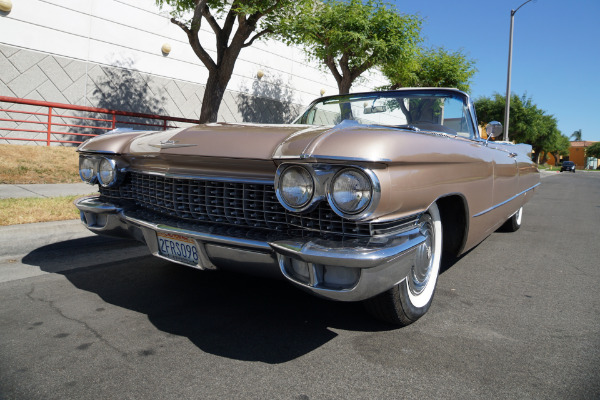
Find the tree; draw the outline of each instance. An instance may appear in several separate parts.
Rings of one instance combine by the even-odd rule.
[[[360,0],[331,0],[324,2],[318,2],[304,6],[300,14],[289,19],[280,26],[279,37],[288,43],[304,45],[308,58],[320,61],[330,70],[336,80],[340,94],[348,94],[352,85],[361,74],[373,67],[381,67],[392,62],[409,61],[420,40],[421,20],[415,16],[402,14],[380,0],[369,0],[364,2]]]
[[[552,154],[556,164],[557,166],[561,156],[565,156],[569,155],[570,142],[568,137],[560,132],[557,127],[557,121],[553,116],[545,115],[541,115],[538,123],[540,124],[540,133],[533,142],[532,146],[535,150],[538,157],[536,162],[541,163],[546,163],[548,154]]]
[[[597,142],[591,145],[592,146],[587,147],[586,151],[586,155],[587,157],[591,157],[600,158],[600,142]]]
[[[207,69],[209,74],[205,89],[199,121],[201,123],[216,122],[220,105],[227,86],[231,78],[236,61],[242,49],[251,46],[256,40],[274,32],[280,20],[294,13],[295,8],[301,5],[302,1],[288,0],[155,0],[160,7],[167,6],[171,9],[171,22],[181,28],[186,34],[189,42],[194,52]],[[199,33],[203,21],[206,21],[214,33],[216,41],[216,59],[211,56],[206,49],[206,45],[200,42]]]
[[[581,141],[582,139],[582,129],[580,129],[575,131],[574,131],[570,138],[574,138],[576,142],[577,141]]]
[[[448,87],[457,88],[468,93],[470,89],[470,80],[477,71],[474,60],[470,59],[460,50],[452,52],[447,50],[442,47],[438,48],[420,49],[414,55],[411,60],[399,62],[393,62],[383,67],[383,72],[391,84],[389,89],[397,89],[403,87]]]
[[[531,144],[537,156],[536,162],[545,162],[548,153],[553,153],[557,159],[560,154],[567,155],[570,144],[567,137],[563,135],[557,127],[557,121],[555,117],[547,114],[533,103],[532,99],[524,95],[520,97],[513,94],[511,98],[510,121],[511,130],[509,138],[515,142]],[[491,98],[487,97],[480,98],[475,101],[475,105],[479,124],[484,125],[495,120],[502,120],[505,104],[504,96],[496,93]]]
[[[524,95],[520,97],[514,94],[511,97],[510,117],[509,124],[511,128],[509,139],[518,142],[531,144],[538,135],[538,117],[544,113],[533,104],[532,99]],[[481,97],[475,101],[475,106],[479,123],[484,126],[491,121],[503,121],[505,105],[505,96],[495,93],[491,98],[487,97]]]
[[[571,145],[569,139],[566,135],[559,134],[554,146],[549,149],[549,151],[554,157],[555,161],[555,165],[558,165],[559,160],[561,156],[569,156],[569,149]]]

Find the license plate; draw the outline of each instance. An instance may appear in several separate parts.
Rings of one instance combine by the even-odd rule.
[[[198,251],[194,241],[187,237],[175,234],[158,232],[157,234],[159,254],[173,260],[193,265],[198,265]]]

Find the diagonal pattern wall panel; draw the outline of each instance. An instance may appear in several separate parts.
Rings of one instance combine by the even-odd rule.
[[[119,66],[111,66],[77,60],[6,45],[0,43],[0,95],[14,97],[127,111],[198,119],[204,93],[204,85],[138,72],[133,61],[121,62]],[[228,90],[225,95],[219,111],[219,120],[225,122],[285,123],[290,121],[302,107],[292,101],[292,95],[279,80],[269,81],[264,79],[252,85],[252,91],[244,93]],[[1,113],[0,118],[24,119],[43,123],[20,122],[0,121],[0,128],[15,129],[46,130],[47,115],[21,117],[15,113]],[[2,129],[0,133],[0,143],[29,144],[46,144],[42,142],[29,142],[1,139],[5,137],[18,137],[45,140],[47,133],[21,132]],[[52,134],[54,140],[72,140],[79,133],[100,132],[96,129],[75,128],[53,125],[52,130],[70,134],[69,136]],[[48,113],[48,108],[2,103],[0,108]],[[53,123],[71,123],[87,125],[87,121],[68,118],[53,117]],[[83,116],[76,113],[61,110],[62,115]],[[147,127],[126,125],[138,129],[147,129]]]

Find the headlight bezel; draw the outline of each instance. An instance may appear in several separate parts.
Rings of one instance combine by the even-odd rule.
[[[337,214],[346,218],[352,218],[353,216],[360,215],[369,207],[373,198],[373,179],[361,169],[353,167],[347,167],[338,170],[331,180],[327,192],[327,198],[331,207]],[[367,202],[355,210],[348,210],[341,206],[335,197],[337,192],[335,189],[336,182],[343,174],[348,172],[357,175],[364,179],[369,186],[368,191],[369,193]]]
[[[288,210],[294,212],[303,212],[310,208],[314,203],[316,188],[315,179],[312,173],[311,169],[299,164],[289,164],[291,165],[286,165],[282,168],[278,168],[275,181],[275,188],[276,196],[282,206]],[[283,180],[287,174],[291,173],[294,169],[298,169],[306,173],[310,180],[311,185],[310,194],[304,202],[296,205],[290,204],[286,199],[286,197],[283,192]]]
[[[118,186],[123,181],[126,170],[123,166],[123,162],[118,157],[110,155],[109,156],[105,155],[90,153],[92,154],[80,154],[79,161],[79,174],[81,179],[88,184],[98,184],[102,187],[107,188]],[[101,166],[103,162],[109,164],[112,171],[112,178],[108,181],[101,179]],[[83,163],[90,163],[93,172],[91,177],[87,179],[82,170]]]
[[[91,157],[81,155],[79,158],[79,175],[82,180],[83,181],[89,184],[97,184],[97,169],[98,165],[97,160]],[[91,175],[87,179],[82,172],[83,168],[82,167],[86,162],[90,164],[89,168],[84,168],[91,170]]]
[[[116,161],[114,159],[107,157],[101,157],[98,162],[97,173],[97,181],[101,186],[106,188],[110,187],[115,186],[118,181],[119,177],[119,173]],[[108,163],[112,172],[112,178],[106,183],[102,178],[102,167],[103,163]]]
[[[286,162],[278,166],[274,183],[276,195],[279,202],[286,210],[298,213],[306,213],[315,209],[321,201],[327,201],[332,211],[339,216],[345,219],[354,221],[365,220],[369,218],[374,212],[378,205],[381,197],[381,185],[377,174],[370,168],[352,163],[353,164],[349,164]],[[370,193],[370,201],[363,207],[359,210],[353,213],[346,212],[337,206],[332,197],[332,184],[334,177],[346,170],[355,170],[367,179],[371,186]],[[284,201],[280,193],[281,177],[286,170],[297,165],[309,172],[313,179],[314,189],[311,200],[306,204],[301,207],[297,208],[292,207]]]

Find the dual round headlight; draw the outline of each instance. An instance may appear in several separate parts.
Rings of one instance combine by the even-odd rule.
[[[276,183],[276,189],[277,197],[284,207],[291,211],[300,212],[307,210],[320,199],[327,198],[333,210],[341,216],[350,218],[354,216],[358,219],[359,215],[368,208],[373,198],[373,186],[372,179],[359,168],[344,168],[335,173],[331,170],[326,173],[314,173],[315,179],[308,169],[302,166],[295,165],[282,168]],[[334,175],[331,179],[325,177]]]
[[[279,182],[277,194],[281,202],[293,210],[298,210],[308,205],[312,198],[315,189],[313,180],[311,175],[305,168],[298,166],[293,166],[285,169],[279,178]]]
[[[91,184],[99,183],[104,187],[109,187],[113,186],[117,183],[119,174],[115,160],[103,157],[102,158],[98,158],[82,156],[79,162],[79,173],[82,180]]]
[[[361,212],[367,208],[371,201],[372,195],[372,186],[371,181],[364,173],[357,169],[351,168],[340,170],[335,176],[331,183],[331,187],[328,196],[332,205],[344,214],[349,214],[353,215]]]
[[[80,157],[79,162],[79,173],[82,180],[88,183],[92,184],[96,182],[96,160],[92,159],[88,157]]]

